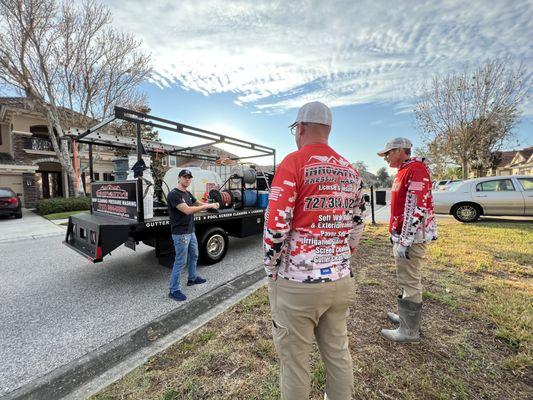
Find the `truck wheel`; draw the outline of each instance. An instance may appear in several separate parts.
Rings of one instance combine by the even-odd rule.
[[[452,212],[455,219],[461,222],[465,223],[469,223],[474,222],[478,220],[481,214],[480,208],[476,204],[470,203],[464,203],[456,206]]]
[[[204,232],[199,242],[199,255],[202,262],[206,264],[213,264],[221,261],[224,257],[227,251],[229,243],[228,236],[222,228],[214,227]]]

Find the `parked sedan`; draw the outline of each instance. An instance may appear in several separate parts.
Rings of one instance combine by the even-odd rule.
[[[436,214],[451,214],[458,220],[462,222],[475,222],[481,215],[494,216],[533,216],[533,176],[496,176],[479,178],[450,183],[444,192],[437,191],[433,195]]]
[[[16,216],[14,218],[22,218],[21,203],[19,196],[14,191],[9,188],[0,188],[0,215]]]

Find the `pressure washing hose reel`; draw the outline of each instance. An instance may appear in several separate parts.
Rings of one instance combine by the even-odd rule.
[[[220,207],[220,209],[232,208],[234,205],[234,197],[231,191],[226,189],[227,190],[220,191],[216,189],[213,189],[209,191],[209,198],[214,202],[218,202]]]

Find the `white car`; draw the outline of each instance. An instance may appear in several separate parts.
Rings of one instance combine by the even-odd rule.
[[[533,176],[526,176],[515,175],[511,176],[496,176],[479,178],[455,182],[448,185],[445,191],[433,193],[435,212],[441,214],[451,214],[458,220],[462,222],[475,222],[481,215],[492,216],[533,216]]]

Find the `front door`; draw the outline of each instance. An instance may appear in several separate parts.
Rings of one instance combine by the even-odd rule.
[[[475,190],[472,197],[483,206],[486,215],[524,215],[524,199],[521,192],[515,187],[511,179],[495,179],[481,182],[476,185]]]
[[[42,198],[60,197],[64,196],[63,195],[61,173],[57,172],[50,172],[44,171],[39,173],[41,174],[42,194]]]

